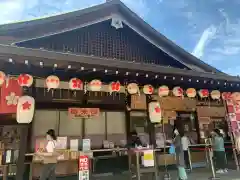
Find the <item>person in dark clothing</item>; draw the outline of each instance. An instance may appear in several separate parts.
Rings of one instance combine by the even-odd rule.
[[[128,147],[130,148],[134,148],[138,146],[143,146],[143,145],[139,137],[138,136],[136,131],[132,131],[130,134],[130,136],[128,140]]]

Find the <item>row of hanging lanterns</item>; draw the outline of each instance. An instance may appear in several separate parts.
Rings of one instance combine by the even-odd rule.
[[[187,97],[191,98],[195,98],[198,94],[200,98],[206,98],[210,96],[211,98],[215,100],[219,100],[221,97],[221,92],[218,90],[214,90],[210,92],[206,89],[202,89],[197,92],[196,89],[192,88],[188,88],[184,93],[184,91],[181,87],[177,86],[172,89],[172,92],[174,96],[178,97],[182,97],[186,94]],[[91,81],[87,84],[87,88],[86,85],[85,87],[83,81],[77,78],[72,78],[69,82],[69,89],[75,91],[82,90],[86,87],[88,91],[101,91],[102,87],[103,84],[101,80],[95,79]],[[45,83],[48,90],[55,89],[59,88],[60,84],[60,80],[57,76],[53,75],[51,75],[46,78]],[[31,87],[33,83],[33,76],[28,74],[20,74],[17,79],[20,86],[23,87]],[[140,94],[140,89],[138,84],[136,83],[129,83],[126,87],[127,92],[131,95],[136,94]],[[111,82],[109,85],[109,90],[110,94],[114,92],[120,92],[122,87],[120,82],[118,81],[114,81],[116,82]],[[168,86],[164,85],[163,85],[158,88],[157,92],[160,97],[164,97],[169,95],[170,94],[170,90]],[[155,90],[153,86],[149,84],[143,86],[142,90],[144,94],[149,95],[154,94]],[[0,87],[4,83],[7,78],[7,77],[4,72],[0,71]],[[224,92],[222,96],[224,100]]]

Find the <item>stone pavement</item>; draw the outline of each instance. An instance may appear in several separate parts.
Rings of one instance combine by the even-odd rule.
[[[188,179],[191,180],[208,180],[211,176],[211,171],[208,169],[195,169],[190,173],[188,175]],[[130,175],[127,173],[123,174],[118,174],[102,176],[95,176],[89,180],[131,180]],[[234,170],[229,170],[230,171],[226,174],[218,175],[216,176],[220,178],[220,180],[240,180],[240,171],[238,172]],[[169,172],[171,176],[171,180],[177,180],[177,172],[178,171],[174,170],[169,171]],[[145,175],[143,176],[142,176],[141,180],[154,180],[151,175]],[[160,172],[159,180],[163,180],[163,172]]]

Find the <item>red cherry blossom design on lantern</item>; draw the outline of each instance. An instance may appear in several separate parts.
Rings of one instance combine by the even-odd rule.
[[[31,106],[31,104],[27,101],[23,103],[22,106],[23,110],[30,110]]]
[[[149,93],[152,94],[154,90],[155,89],[151,86],[148,86]]]
[[[20,74],[18,77],[18,84],[23,87],[23,86],[28,87],[30,87],[32,85],[33,81],[33,79],[31,75],[27,74]]]
[[[202,92],[202,96],[204,97],[208,97],[209,95],[209,91],[207,89],[203,89]]]
[[[77,78],[72,78],[69,83],[69,88],[73,90],[78,90],[82,89],[83,84],[81,80]]]
[[[156,113],[160,113],[161,111],[161,109],[158,105],[156,108],[155,106],[155,111]]]
[[[178,88],[178,90],[179,96],[183,96],[183,89],[182,88]]]
[[[112,82],[111,85],[111,91],[115,92],[119,92],[121,87],[121,86],[120,82]]]

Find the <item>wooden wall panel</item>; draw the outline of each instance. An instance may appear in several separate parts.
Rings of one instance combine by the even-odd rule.
[[[202,106],[198,106],[197,109],[197,113],[199,117],[225,117],[226,113],[225,108],[223,107],[218,107]]]
[[[162,108],[165,110],[178,111],[194,111],[196,108],[196,99],[191,99],[186,97],[182,98],[176,97],[159,97],[158,99]]]
[[[84,121],[80,118],[73,119],[69,119],[68,112],[69,111],[60,111],[60,115],[59,130],[59,136],[74,136],[81,137],[82,135],[82,121]]]

